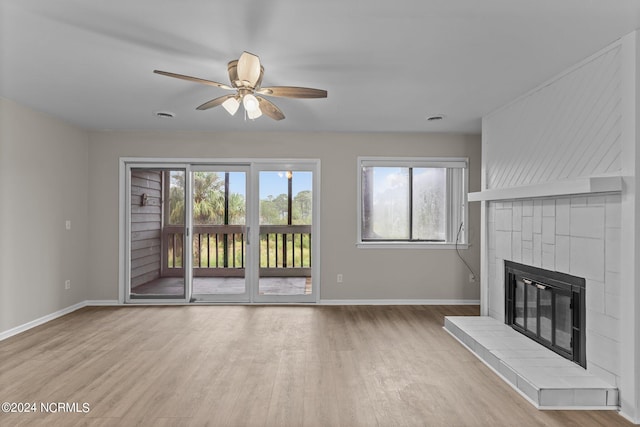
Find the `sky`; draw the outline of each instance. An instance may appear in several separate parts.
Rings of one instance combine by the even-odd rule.
[[[287,182],[286,171],[260,171],[259,194],[260,199],[265,199],[270,195],[276,197],[281,194],[287,194]],[[312,191],[312,172],[308,171],[294,171],[292,181],[292,191],[294,196],[301,191]],[[245,177],[243,172],[230,172],[230,183],[229,188],[231,193],[237,193],[245,195]]]

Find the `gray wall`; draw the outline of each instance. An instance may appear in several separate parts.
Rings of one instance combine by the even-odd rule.
[[[321,298],[326,300],[411,299],[478,300],[480,286],[468,283],[468,273],[453,250],[392,250],[356,248],[356,156],[465,156],[470,158],[470,192],[480,189],[480,139],[478,135],[384,133],[207,133],[129,132],[87,132],[44,114],[39,113],[8,100],[0,99],[0,333],[88,300],[115,300],[118,296],[119,261],[118,256],[118,163],[120,157],[275,158],[317,158],[322,160],[321,265]],[[461,251],[475,270],[479,271],[479,206],[470,206],[470,249]],[[336,273],[344,274],[344,284],[335,284]],[[71,280],[71,290],[64,290],[65,279]],[[71,230],[65,230],[65,220],[71,220]]]
[[[90,244],[91,281],[88,299],[118,299],[118,163],[120,157],[207,158],[317,158],[321,160],[322,193],[321,232],[321,300],[409,299],[479,299],[479,284],[468,284],[468,272],[453,250],[410,250],[356,249],[356,156],[464,156],[470,158],[470,191],[478,191],[480,187],[480,137],[475,135],[384,133],[244,133],[96,132],[90,135],[89,166],[91,171],[89,209],[91,221]],[[480,220],[478,204],[470,204],[470,227],[471,249],[461,251],[478,274],[480,254],[479,248]],[[336,284],[336,273],[344,274],[344,284]]]
[[[88,134],[49,116],[29,110],[11,101],[0,99],[0,332],[7,330],[81,302],[87,299],[88,270],[88,178]],[[65,279],[71,280],[71,290],[64,290]],[[65,230],[65,220],[71,220],[71,230]]]

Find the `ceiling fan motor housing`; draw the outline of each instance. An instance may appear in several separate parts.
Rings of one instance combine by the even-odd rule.
[[[240,80],[238,76],[238,69],[237,71],[238,60],[233,60],[228,63],[228,73],[231,84],[234,88],[246,88],[255,89],[260,87],[264,73],[264,68],[261,64],[260,69],[260,74],[255,86],[251,86],[251,82]]]

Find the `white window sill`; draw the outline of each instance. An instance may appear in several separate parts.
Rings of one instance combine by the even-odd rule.
[[[414,242],[359,242],[355,246],[360,249],[435,249],[456,250],[456,243],[436,243]],[[457,246],[458,249],[463,250],[469,248],[469,244],[463,243],[459,243]]]

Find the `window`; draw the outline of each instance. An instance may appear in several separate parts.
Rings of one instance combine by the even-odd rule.
[[[359,200],[358,211],[358,244],[362,246],[403,246],[448,247],[456,243],[463,245],[467,242],[464,224],[466,220],[467,158],[370,158],[360,157],[358,161],[359,170],[358,183]]]

